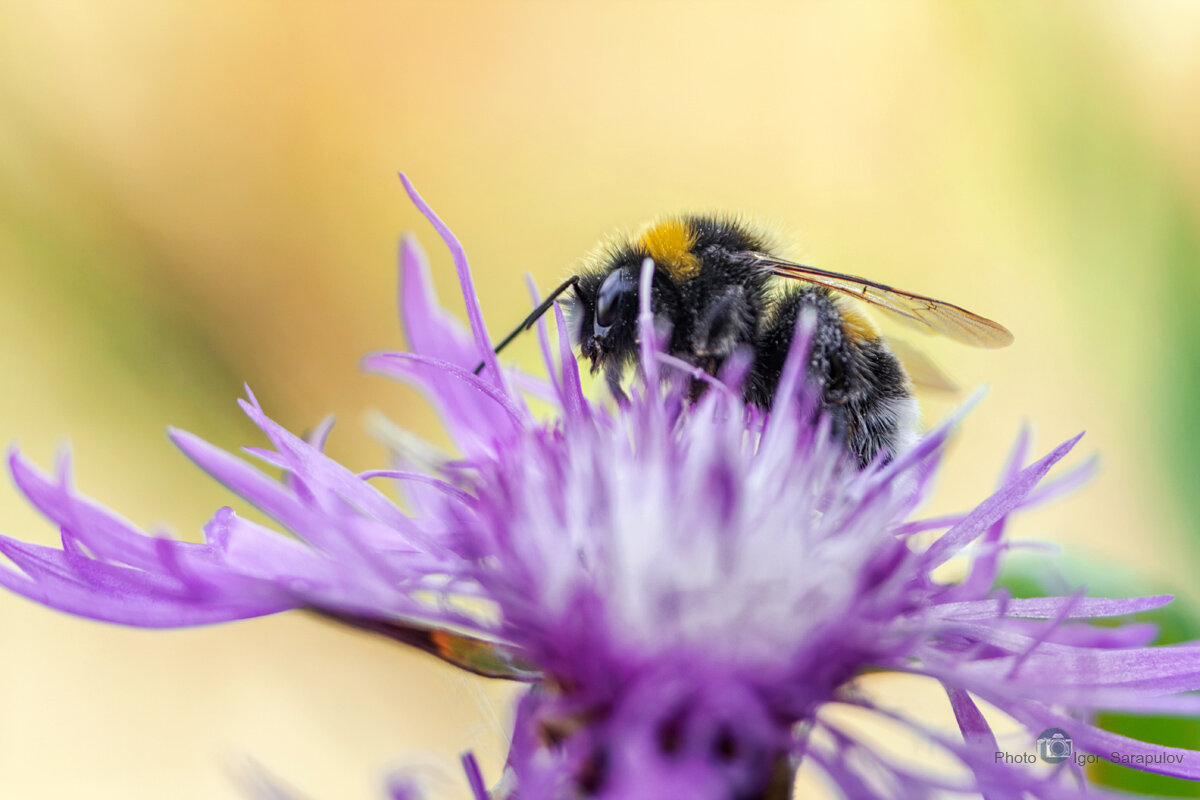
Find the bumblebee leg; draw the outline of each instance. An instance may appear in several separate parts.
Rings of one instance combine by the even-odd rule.
[[[747,295],[746,287],[739,285],[731,285],[722,290],[699,314],[692,333],[691,351],[701,363],[695,364],[715,375],[723,363],[740,345],[754,341],[758,319],[758,309]]]
[[[616,362],[611,360],[603,367],[605,382],[611,394],[620,406],[628,402],[628,397],[622,387],[622,382],[624,371],[623,366]]]

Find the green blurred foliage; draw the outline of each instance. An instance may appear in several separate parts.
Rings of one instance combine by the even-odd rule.
[[[1165,335],[1162,345],[1165,352],[1161,374],[1154,376],[1158,380],[1146,386],[1146,393],[1155,400],[1150,404],[1149,413],[1155,420],[1154,428],[1166,446],[1168,480],[1175,489],[1174,495],[1188,515],[1188,538],[1195,560],[1200,552],[1200,235],[1189,207],[1177,201],[1170,209],[1163,226],[1164,257],[1169,269],[1162,288]],[[1162,386],[1162,396],[1156,396],[1154,383]]]

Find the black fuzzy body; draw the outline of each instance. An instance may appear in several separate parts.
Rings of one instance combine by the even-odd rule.
[[[758,256],[771,251],[765,239],[737,221],[712,217],[687,217],[682,220],[692,234],[689,268],[655,262],[650,304],[658,327],[668,330],[667,350],[671,355],[713,375],[719,375],[726,361],[739,351],[750,353],[752,367],[744,383],[745,400],[766,409],[772,405],[801,312],[810,308],[817,317],[805,379],[819,394],[822,409],[831,417],[833,429],[862,466],[881,456],[889,460],[912,433],[916,408],[903,367],[878,337],[864,335],[844,323],[845,310],[838,298],[823,287],[803,284],[777,291],[777,279],[758,265]],[[626,368],[636,363],[638,305],[636,288],[643,264],[652,254],[636,240],[607,249],[593,268],[581,272],[569,309],[572,335],[595,372],[602,370],[616,392]],[[615,322],[601,333],[595,324],[598,297],[614,272],[627,290],[616,299]],[[696,391],[702,391],[703,383],[695,382]]]
[[[801,313],[807,309],[815,313],[806,378],[820,392],[821,408],[830,417],[834,434],[844,441],[848,450],[865,466],[882,453],[890,460],[915,423],[915,405],[904,368],[879,338],[849,337],[843,324],[843,311],[836,297],[824,287],[803,286],[774,299],[754,346],[753,368],[744,389],[747,402],[769,408],[774,398]]]

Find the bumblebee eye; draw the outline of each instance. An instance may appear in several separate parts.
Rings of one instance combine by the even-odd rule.
[[[636,291],[636,283],[622,270],[617,270],[610,274],[601,285],[597,295],[595,314],[595,325],[597,334],[603,334],[610,327],[617,322],[622,299],[625,295],[633,295]]]
[[[617,298],[615,294],[612,293],[608,294],[602,294],[598,297],[596,309],[596,325],[600,327],[607,328],[611,326],[616,320],[616,302]]]

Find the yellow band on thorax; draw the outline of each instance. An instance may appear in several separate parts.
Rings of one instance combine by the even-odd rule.
[[[700,270],[700,261],[692,250],[697,238],[692,228],[683,220],[678,218],[671,218],[653,224],[643,231],[638,240],[639,245],[647,252],[657,265],[664,269],[677,281],[687,280],[695,276]]]

